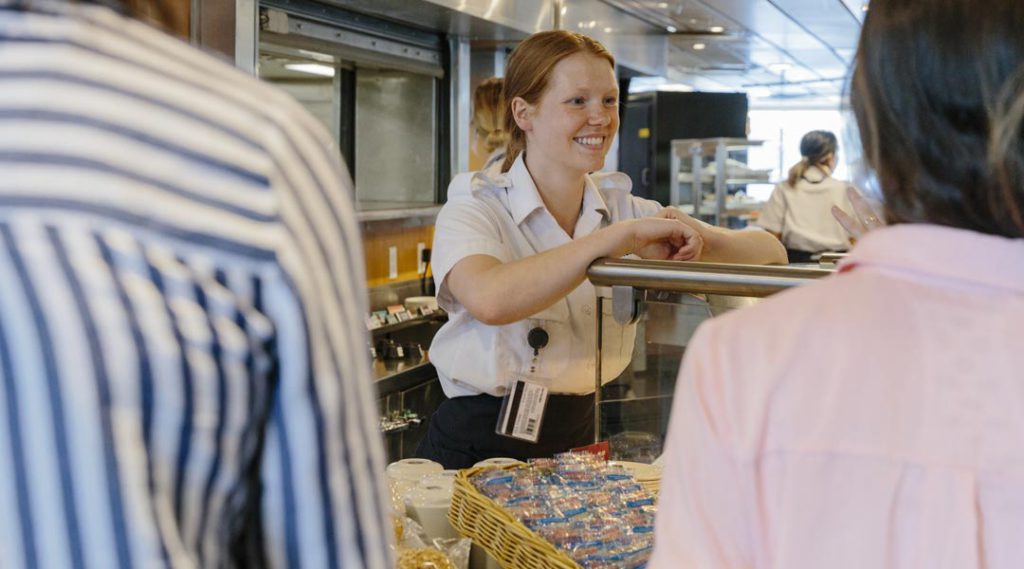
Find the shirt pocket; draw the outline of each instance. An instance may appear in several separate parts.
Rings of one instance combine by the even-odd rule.
[[[510,376],[518,376],[544,384],[554,391],[558,393],[560,380],[564,379],[571,363],[572,347],[574,337],[570,322],[568,303],[563,299],[551,306],[521,321],[502,327],[499,342],[499,364],[497,368],[506,370]],[[547,335],[547,344],[538,350],[536,362],[534,362],[534,348],[529,346],[528,335],[535,328],[541,328]]]

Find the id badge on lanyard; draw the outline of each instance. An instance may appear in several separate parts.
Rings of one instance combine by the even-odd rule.
[[[528,344],[533,350],[533,357],[528,374],[524,377],[514,377],[510,379],[502,403],[496,427],[497,434],[533,443],[538,441],[548,396],[548,388],[531,378],[536,370],[539,360],[540,350],[547,345],[549,338],[544,328],[536,327],[530,330],[527,337]]]

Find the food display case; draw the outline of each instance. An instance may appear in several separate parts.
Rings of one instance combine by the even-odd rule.
[[[597,440],[609,440],[612,459],[650,463],[660,456],[681,361],[691,336],[700,323],[724,312],[753,304],[774,293],[830,275],[834,272],[834,265],[806,266],[765,266],[617,259],[600,259],[589,268],[588,277],[597,288],[596,411],[595,416]],[[621,325],[635,323],[635,338],[631,362],[618,377],[601,386],[602,368],[614,358],[602,351],[609,330],[621,330]],[[732,346],[737,358],[742,357],[745,346]]]

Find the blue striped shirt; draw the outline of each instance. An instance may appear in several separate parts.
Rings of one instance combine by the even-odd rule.
[[[348,174],[329,138],[292,99],[245,74],[147,26],[102,7],[38,0],[29,3],[0,0],[0,564],[4,567],[391,567],[381,472],[384,461],[371,380],[365,327],[364,267]]]

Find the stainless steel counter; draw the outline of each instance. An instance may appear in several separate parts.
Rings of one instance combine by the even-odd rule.
[[[380,397],[408,389],[437,377],[436,370],[429,360],[428,354],[424,352],[423,356],[417,359],[409,358],[401,360],[385,360],[377,358],[372,361],[374,380]]]

